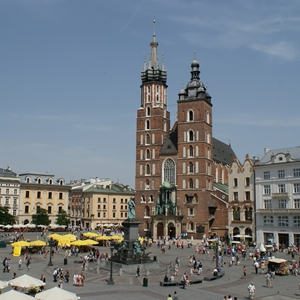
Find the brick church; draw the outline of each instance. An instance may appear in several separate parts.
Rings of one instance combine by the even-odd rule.
[[[232,147],[212,137],[212,99],[200,77],[200,66],[196,60],[192,60],[190,79],[185,88],[179,91],[177,103],[177,119],[171,128],[170,121],[170,115],[167,105],[167,72],[163,65],[159,64],[157,52],[158,43],[154,32],[150,45],[151,49],[151,57],[148,63],[145,63],[141,76],[141,102],[137,112],[136,143],[136,168],[135,185],[136,193],[135,197],[137,218],[140,222],[140,235],[156,238],[165,236],[176,237],[182,234],[190,237],[199,238],[204,235],[209,236],[216,235],[223,236],[227,234],[228,214],[228,187],[227,183],[229,166],[235,157]]]

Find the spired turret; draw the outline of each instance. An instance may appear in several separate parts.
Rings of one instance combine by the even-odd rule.
[[[200,79],[200,66],[198,61],[197,60],[193,60],[191,64],[191,79],[188,83],[185,89],[181,89],[178,95],[179,95],[179,101],[201,100],[203,100],[209,103],[211,103],[211,97],[207,91],[207,90],[204,84]]]
[[[167,80],[167,73],[164,66],[159,64],[158,61],[157,49],[159,45],[157,41],[155,32],[153,32],[152,39],[150,44],[151,50],[151,57],[150,61],[144,64],[144,67],[141,76],[142,83],[154,82],[158,82],[166,84]],[[155,20],[153,22],[155,25]]]

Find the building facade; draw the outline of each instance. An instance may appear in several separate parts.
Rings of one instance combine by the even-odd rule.
[[[145,64],[141,77],[141,104],[137,112],[136,149],[136,174],[135,178],[137,217],[141,221],[140,234],[152,236],[156,238],[163,236],[175,237],[184,232],[195,237],[210,233],[223,234],[214,229],[215,214],[220,204],[224,211],[224,203],[216,197],[212,200],[214,192],[213,186],[217,170],[222,182],[227,183],[228,166],[235,156],[230,146],[223,143],[212,137],[212,102],[205,86],[200,79],[200,67],[198,62],[194,60],[191,65],[191,78],[186,87],[180,91],[177,103],[177,120],[171,129],[170,122],[170,114],[167,107],[167,73],[163,65],[159,64],[157,56],[158,44],[154,33],[151,42],[151,60]],[[226,217],[219,221],[222,228],[227,227],[227,212]]]
[[[246,156],[244,163],[242,164],[237,159],[233,161],[229,171],[229,215],[228,222],[229,236],[233,239],[238,239],[251,241],[255,240],[254,203],[254,165],[253,160]]]
[[[20,180],[16,173],[11,170],[10,168],[5,168],[7,169],[0,168],[0,206],[9,208],[9,213],[14,216],[16,217],[16,221],[18,224],[18,218],[20,206]]]
[[[94,229],[98,227],[104,226],[104,224],[119,225],[127,218],[128,207],[127,206],[129,199],[134,197],[135,193],[129,186],[118,183],[115,183],[110,180],[91,180],[73,186],[70,195],[70,208],[71,226],[79,226],[83,228],[89,228]]]
[[[63,210],[68,212],[69,194],[70,186],[65,184],[65,182],[63,178],[56,179],[54,175],[38,173],[22,173],[24,174],[19,174],[21,182],[20,191],[20,199],[19,222],[21,224],[31,223],[33,214],[36,214],[38,209],[41,208],[46,210],[52,225],[56,223],[57,214]]]
[[[264,155],[256,164],[255,170],[256,194],[256,220],[257,242],[260,243],[270,244],[274,243],[278,246],[287,247],[291,245],[300,245],[300,147],[271,150],[266,149]]]

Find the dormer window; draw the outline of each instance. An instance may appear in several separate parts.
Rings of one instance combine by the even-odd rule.
[[[27,178],[25,179],[26,183],[30,183],[30,178],[29,177],[25,177]]]
[[[51,179],[49,179],[49,184],[52,185],[53,184],[53,180]]]
[[[41,184],[41,179],[39,178],[37,178],[37,183],[40,184]]]
[[[63,185],[64,184],[64,180],[62,179],[59,180],[59,185]]]

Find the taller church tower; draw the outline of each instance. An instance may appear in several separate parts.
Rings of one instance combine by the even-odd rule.
[[[136,139],[136,173],[135,180],[136,198],[135,196],[137,217],[142,222],[140,230],[146,235],[151,231],[151,216],[154,212],[156,199],[158,198],[161,184],[161,173],[160,150],[170,130],[170,114],[167,110],[167,73],[163,65],[159,65],[157,52],[158,44],[154,31],[150,45],[151,49],[151,57],[149,62],[145,63],[141,76],[141,102],[140,107],[137,112]]]

